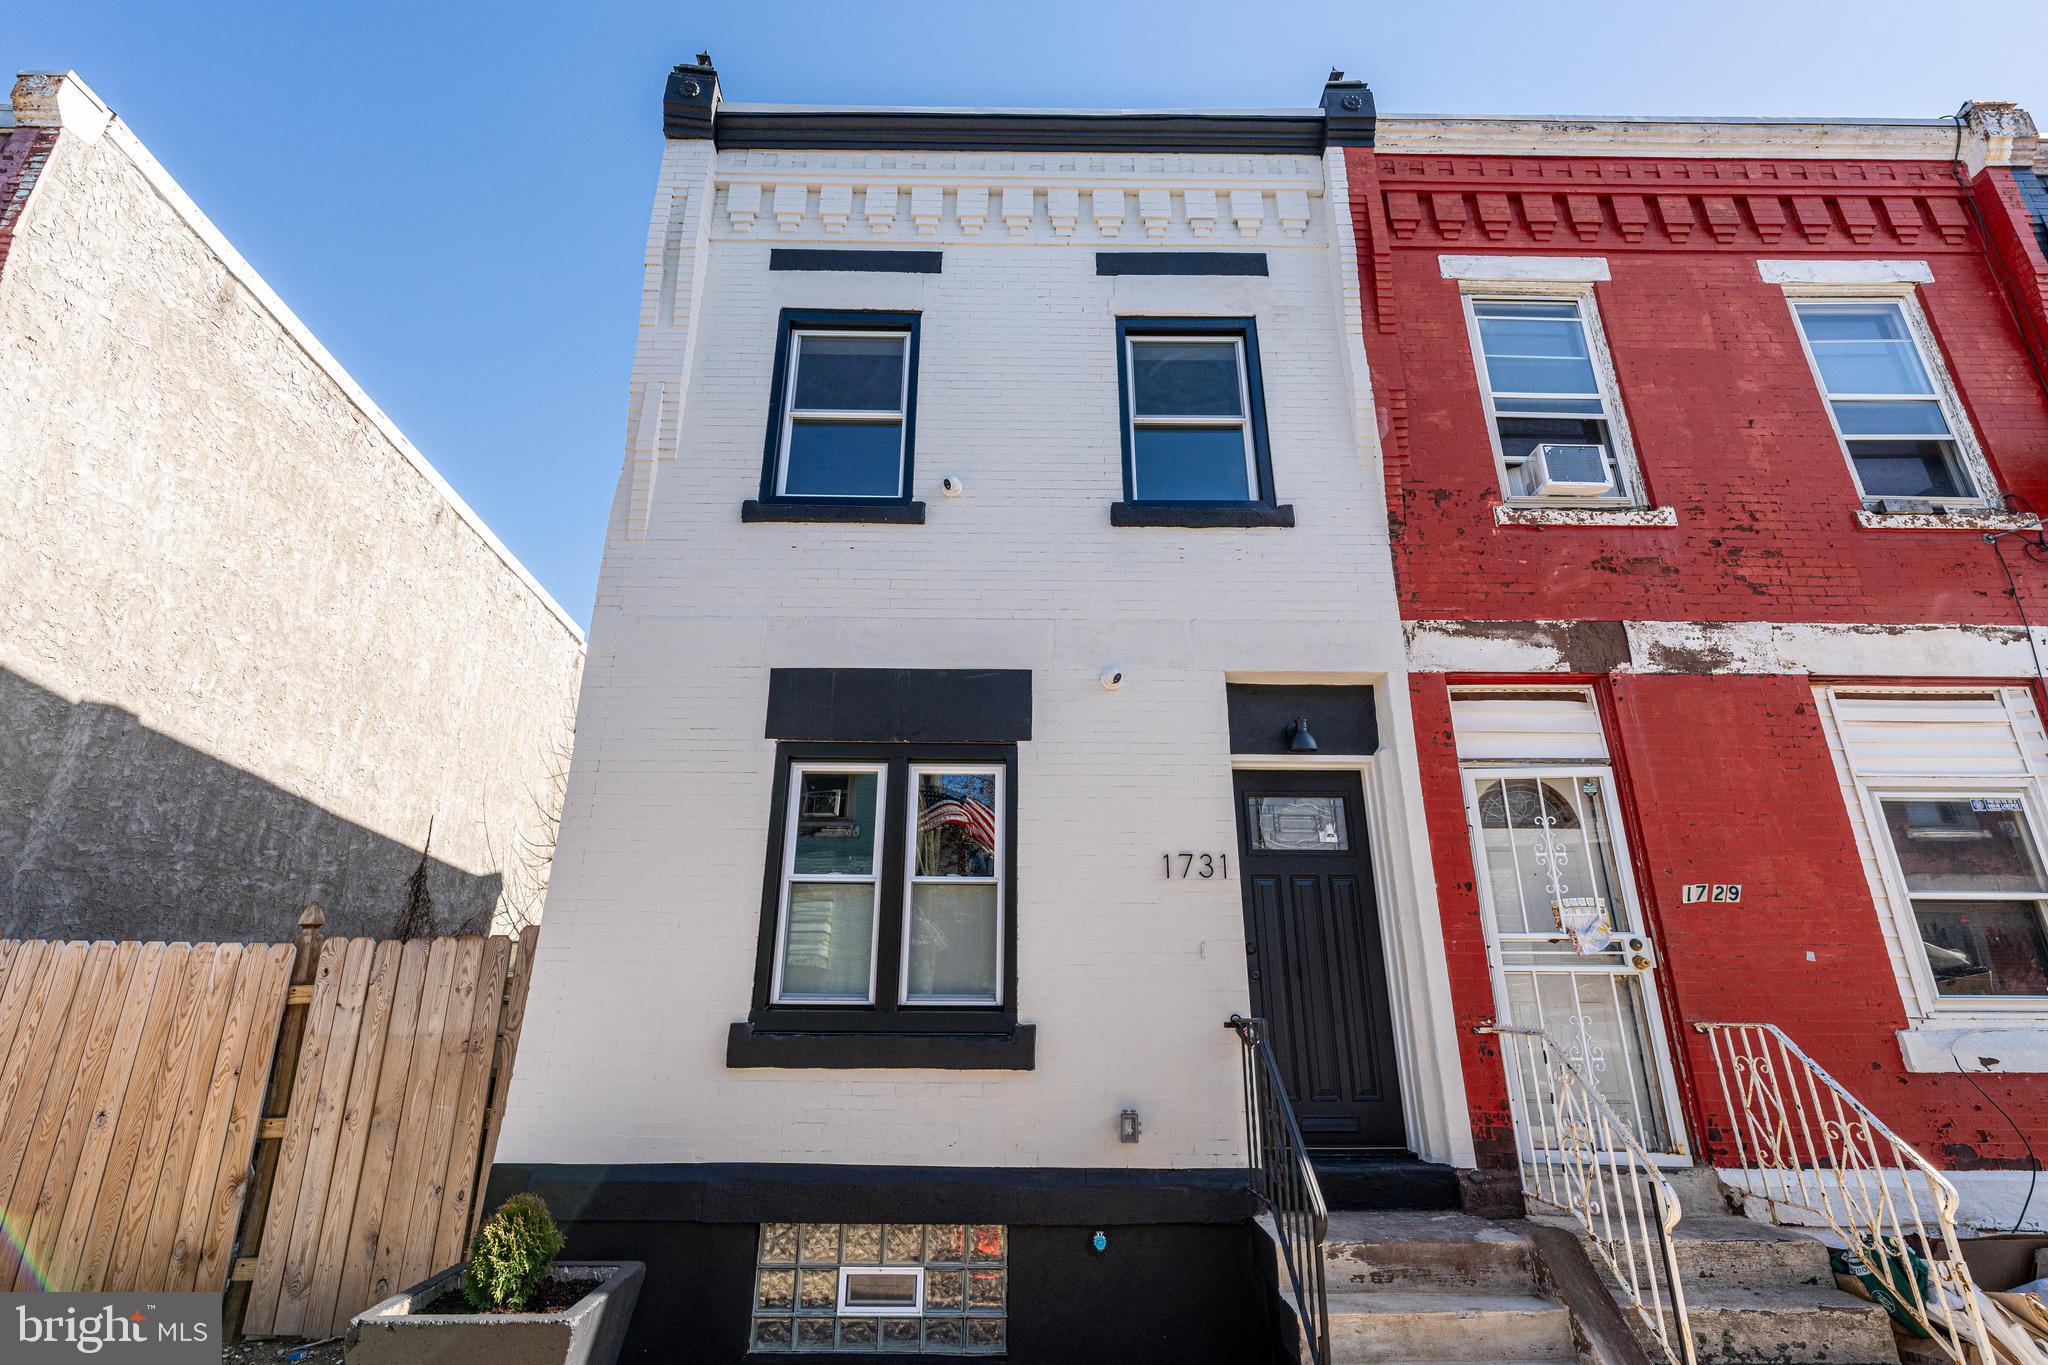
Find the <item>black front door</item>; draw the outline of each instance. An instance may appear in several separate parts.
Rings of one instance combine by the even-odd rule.
[[[1235,776],[1251,1002],[1255,1014],[1266,1019],[1277,1058],[1306,1141],[1321,1149],[1406,1149],[1384,959],[1366,835],[1361,780],[1357,773],[1240,771]]]

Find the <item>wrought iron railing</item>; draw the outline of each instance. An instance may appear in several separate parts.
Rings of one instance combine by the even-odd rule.
[[[1772,1222],[1803,1227],[1824,1226],[1841,1244],[1873,1295],[1904,1312],[1953,1360],[1972,1363],[1997,1357],[2048,1365],[2048,1351],[1997,1303],[1981,1293],[1961,1252],[1956,1216],[1960,1200],[1952,1183],[1774,1025],[1755,1023],[1695,1023],[1711,1042],[1739,1172],[1726,1173],[1753,1199],[1763,1204]]]
[[[1523,1192],[1528,1199],[1573,1217],[1652,1341],[1672,1365],[1694,1365],[1695,1352],[1673,1238],[1681,1213],[1678,1196],[1630,1125],[1611,1108],[1562,1046],[1542,1029],[1488,1024],[1475,1031],[1499,1037],[1518,1109],[1516,1126]]]
[[[1329,1327],[1324,1251],[1328,1227],[1327,1209],[1267,1033],[1267,1021],[1234,1015],[1225,1023],[1238,1034],[1241,1045],[1247,1131],[1247,1157],[1252,1188],[1271,1218],[1308,1358],[1316,1365],[1329,1365]]]

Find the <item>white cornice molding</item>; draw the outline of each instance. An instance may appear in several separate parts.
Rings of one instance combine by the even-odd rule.
[[[1455,117],[1381,114],[1374,149],[1383,154],[1421,155],[1436,154],[1516,156],[1621,156],[1681,158],[1927,160],[1948,161],[1955,152],[1956,128],[1951,120],[1873,120],[1869,121],[1738,119]],[[1965,154],[1974,139],[1965,135]]]
[[[1178,174],[1133,175],[1114,171],[1053,175],[1041,170],[924,172],[847,168],[775,167],[720,168],[713,235],[718,241],[893,241],[1034,244],[1053,242],[1321,248],[1324,188],[1319,162],[1314,176],[1229,176],[1188,167]]]

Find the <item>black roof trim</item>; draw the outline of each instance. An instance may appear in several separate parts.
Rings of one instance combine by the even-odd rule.
[[[1321,155],[1325,145],[1325,116],[1321,110],[1283,113],[1177,113],[969,112],[949,110],[752,110],[727,107],[718,110],[711,132],[718,146],[746,149],[1036,151],[1225,151]]]

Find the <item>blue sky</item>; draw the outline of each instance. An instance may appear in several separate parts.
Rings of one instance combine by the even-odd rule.
[[[1044,0],[1031,4],[787,0],[736,4],[390,0],[71,0],[13,5],[0,31],[0,59],[16,69],[75,68],[116,109],[252,263],[570,612],[587,622],[618,465],[644,237],[660,147],[659,96],[667,67],[709,47],[729,99],[760,101],[1090,107],[1310,105],[1333,63],[1373,84],[1381,109],[1404,111],[1944,116],[1966,98],[2018,100],[2048,121],[2048,4],[2011,0],[1964,9],[1889,0],[1719,0],[1711,4],[1533,2],[1377,4]]]

